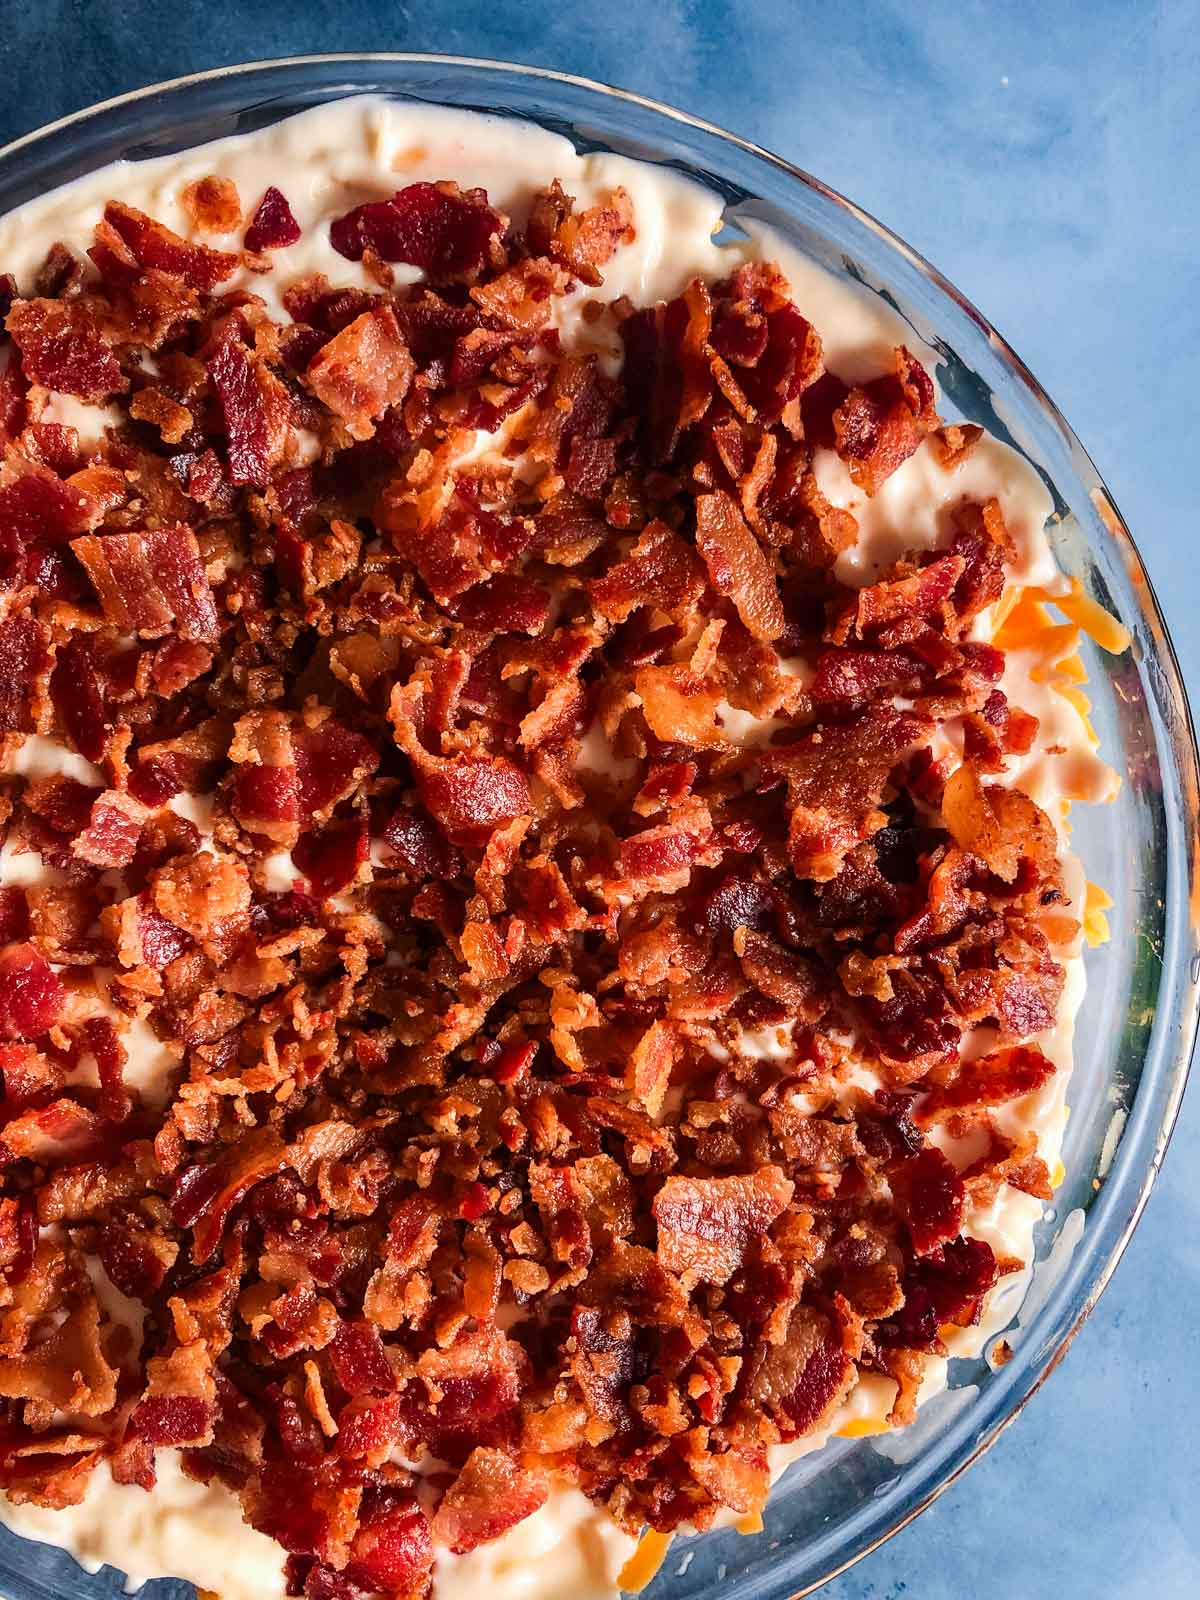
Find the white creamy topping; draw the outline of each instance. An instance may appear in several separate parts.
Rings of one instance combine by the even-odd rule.
[[[0,259],[27,287],[53,241],[85,239],[110,197],[137,206],[186,236],[195,233],[179,198],[186,185],[213,172],[235,181],[247,217],[269,184],[282,188],[303,231],[297,244],[271,253],[272,273],[239,272],[228,284],[262,295],[273,315],[282,316],[280,294],[292,281],[320,270],[337,284],[372,286],[361,268],[332,251],[329,219],[413,181],[447,179],[487,189],[493,203],[520,221],[533,193],[556,175],[583,208],[622,184],[632,197],[637,235],[604,269],[604,300],[623,295],[640,304],[673,296],[695,275],[724,277],[741,261],[759,256],[780,261],[799,305],[821,333],[828,366],[853,382],[890,368],[892,348],[901,341],[931,365],[932,355],[879,299],[800,256],[752,219],[742,224],[750,240],[718,248],[722,200],[670,171],[608,155],[578,156],[568,140],[527,124],[444,109],[352,99],[192,151],[91,174],[0,219]],[[0,1502],[0,1516],[15,1532],[69,1549],[89,1571],[107,1563],[131,1573],[131,1586],[155,1574],[184,1577],[228,1600],[264,1600],[284,1594],[280,1547],[242,1522],[236,1499],[183,1477],[172,1451],[161,1451],[153,1496],[94,1473],[81,1505],[59,1513]],[[838,560],[837,575],[851,585],[869,582],[904,550],[945,541],[957,501],[997,495],[1018,548],[1017,582],[1060,586],[1043,529],[1051,504],[1037,475],[1004,444],[985,439],[954,472],[945,473],[926,444],[867,501],[833,452],[819,451],[814,464],[821,489],[859,519],[860,539]],[[483,1591],[530,1600],[604,1600],[634,1543],[576,1490],[565,1488],[505,1537],[462,1558],[439,1554],[435,1600],[472,1600]],[[1049,685],[1030,682],[1028,659],[1012,656],[1005,691],[1042,720],[1036,747],[1009,774],[1059,821],[1059,796],[1101,798],[1110,779],[1090,748],[1079,716]],[[1041,1091],[997,1115],[1006,1129],[1037,1128],[1044,1157],[1053,1164],[1061,1145],[1073,1021],[1083,989],[1082,961],[1074,955],[1058,1023],[1039,1043],[1063,1070]],[[972,1215],[969,1228],[1003,1253],[1029,1260],[1041,1205],[1003,1186],[991,1206]],[[610,316],[585,323],[582,308],[594,291],[580,289],[563,300],[555,319],[565,343],[595,352],[611,371],[619,365],[620,345]],[[142,1022],[125,1033],[129,1079],[151,1098],[162,1094],[176,1055]],[[25,741],[11,770],[31,777],[59,773],[100,784],[99,770],[53,741],[34,736]],[[889,1380],[866,1376],[851,1394],[829,1430],[869,1431],[881,1425],[895,1389]],[[77,427],[85,450],[99,441],[108,418],[103,409],[52,394],[42,418]],[[952,1353],[972,1353],[1010,1320],[1017,1306],[1013,1280]],[[594,727],[583,740],[579,767],[619,781],[633,772]],[[6,848],[0,858],[0,882],[33,884],[55,880],[38,856]],[[728,739],[763,744],[776,726],[722,704],[719,718]],[[787,1060],[786,1036],[763,1028],[732,1047],[760,1059]],[[265,863],[268,889],[289,889],[297,876],[289,854],[280,851]],[[170,806],[209,834],[212,803],[181,795]],[[105,1281],[105,1304],[141,1338],[137,1311]],[[776,1452],[776,1468],[826,1442],[824,1433]],[[945,1385],[945,1361],[934,1362],[922,1396]],[[782,662],[785,673],[804,675],[804,663]],[[486,435],[475,442],[480,455],[496,444]],[[237,248],[237,235],[205,242]],[[400,265],[399,284],[420,275]],[[1073,865],[1075,906],[1083,875]]]

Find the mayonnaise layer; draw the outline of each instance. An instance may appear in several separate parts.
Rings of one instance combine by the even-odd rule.
[[[303,232],[298,243],[272,253],[272,272],[258,276],[244,269],[225,286],[256,292],[282,318],[281,293],[296,279],[322,271],[335,283],[373,287],[359,266],[335,254],[328,240],[329,219],[414,181],[445,179],[486,188],[493,203],[520,222],[535,191],[557,176],[583,208],[622,184],[632,198],[637,234],[605,268],[604,300],[624,295],[639,305],[674,296],[695,274],[717,279],[755,256],[779,261],[800,307],[822,335],[827,365],[852,381],[885,370],[899,341],[929,360],[906,323],[850,279],[836,278],[751,220],[741,224],[749,239],[717,247],[723,201],[673,172],[611,155],[579,155],[566,139],[529,124],[446,109],[351,98],[202,148],[91,174],[0,219],[0,258],[26,290],[52,243],[84,241],[111,197],[143,209],[185,236],[196,236],[179,196],[192,181],[214,173],[235,181],[247,217],[269,184],[283,189]],[[185,1478],[170,1450],[158,1456],[158,1486],[150,1496],[96,1472],[80,1505],[60,1513],[0,1503],[0,1518],[17,1533],[66,1548],[90,1571],[106,1563],[130,1574],[130,1587],[157,1574],[186,1578],[228,1600],[266,1600],[284,1593],[280,1547],[245,1524],[233,1497]],[[985,439],[956,471],[946,474],[925,445],[867,502],[832,452],[818,452],[815,467],[823,491],[858,517],[860,538],[840,559],[837,574],[850,584],[867,583],[905,549],[939,542],[958,499],[997,496],[1018,547],[1017,582],[1060,583],[1043,531],[1050,504],[1038,476],[1007,446]],[[435,1600],[474,1600],[484,1590],[510,1600],[596,1600],[611,1596],[633,1542],[576,1490],[560,1489],[540,1511],[503,1538],[464,1557],[439,1556]],[[1013,660],[1011,698],[1044,719],[1047,735],[1014,775],[1057,818],[1059,797],[1100,791],[1106,781],[1075,712]],[[1004,1111],[1007,1118],[1037,1129],[1044,1154],[1053,1163],[1060,1147],[1074,1014],[1082,991],[1082,964],[1076,952],[1058,1022],[1041,1044],[1063,1071],[1040,1093]],[[1003,1253],[1029,1260],[1041,1205],[1004,1188],[986,1214],[971,1216],[969,1227]],[[583,305],[594,290],[565,296],[555,316],[564,344],[595,352],[609,371],[620,366],[620,343],[611,317],[584,320]],[[162,1092],[179,1056],[142,1024],[127,1033],[128,1077],[150,1096]],[[882,1378],[864,1378],[827,1431],[869,1434],[882,1426],[895,1387]],[[99,773],[51,739],[29,738],[17,755],[14,770],[32,776],[61,772],[96,783]],[[76,426],[85,449],[99,442],[110,414],[51,393],[42,419]],[[53,882],[52,868],[6,847],[0,857],[0,882]],[[721,717],[730,740],[760,744],[771,731],[729,706]],[[623,776],[604,740],[594,730],[585,738],[580,766]],[[1016,1307],[1011,1291],[959,1350],[967,1354],[1011,1318]],[[767,1057],[786,1048],[772,1030],[735,1047]],[[295,872],[283,852],[268,864],[272,887],[287,887]],[[825,1443],[825,1433],[779,1453],[776,1467]],[[206,831],[206,806],[187,801],[189,818]],[[241,237],[206,234],[204,242],[237,248]],[[927,1391],[944,1384],[944,1362],[930,1376]],[[399,266],[399,284],[420,276]]]

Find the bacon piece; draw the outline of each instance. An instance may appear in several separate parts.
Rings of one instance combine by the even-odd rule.
[[[205,366],[219,404],[227,440],[229,477],[232,484],[265,487],[270,467],[280,461],[290,427],[291,403],[287,389],[243,343],[235,317],[222,326]]]
[[[942,808],[945,821],[958,846],[981,859],[1005,884],[1015,881],[1023,859],[1032,861],[1047,877],[1056,877],[1057,844],[1052,822],[1042,810],[1023,793],[994,784],[985,788],[971,765],[966,762],[951,775],[943,791]]]
[[[916,450],[923,438],[937,426],[933,384],[920,363],[902,346],[895,349],[895,372],[851,389],[832,415],[837,451],[846,463],[854,482],[869,495],[874,495],[885,480]]]
[[[984,1057],[962,1065],[957,1075],[949,1084],[932,1086],[920,1105],[916,1120],[924,1124],[956,1112],[998,1105],[1034,1092],[1042,1087],[1055,1074],[1054,1064],[1036,1047],[1016,1046],[995,1051]]]
[[[372,1594],[387,1594],[401,1600],[423,1600],[429,1591],[434,1558],[429,1522],[424,1511],[410,1495],[381,1496],[381,1505],[362,1516],[353,1538],[345,1573],[347,1579]]]
[[[119,361],[103,335],[91,305],[81,300],[36,299],[17,302],[9,313],[6,327],[19,351],[24,374],[31,381],[53,390],[97,403],[129,387]]]
[[[965,559],[959,555],[949,555],[934,560],[911,576],[878,583],[860,590],[857,601],[856,624],[860,636],[882,628],[893,622],[910,617],[924,617],[936,612],[948,600],[965,568]]]
[[[482,1446],[504,1447],[515,1439],[518,1429],[518,1408],[522,1352],[493,1327],[462,1336],[446,1349],[428,1348],[417,1362],[418,1378],[411,1380],[402,1392],[402,1415],[406,1438],[424,1440],[433,1455],[452,1462],[464,1462],[474,1448]]]
[[[215,1250],[232,1211],[254,1185],[282,1170],[286,1163],[286,1149],[277,1132],[270,1128],[258,1128],[246,1133],[212,1164],[189,1167],[177,1179],[171,1201],[172,1217],[178,1227],[193,1230],[192,1257],[197,1266],[208,1260]]]
[[[417,779],[423,805],[439,822],[452,842],[458,844],[478,843],[500,827],[529,812],[531,801],[528,781],[521,770],[502,757],[461,756],[418,770]]]
[[[178,1252],[176,1244],[150,1231],[116,1222],[106,1222],[100,1231],[97,1252],[107,1275],[115,1286],[128,1296],[148,1303],[161,1286],[167,1271],[173,1264]]]
[[[293,848],[293,859],[296,866],[308,881],[313,893],[321,899],[337,893],[356,881],[370,854],[370,841],[366,818],[364,814],[346,823],[334,823],[317,833],[303,835]]]
[[[519,632],[535,634],[542,632],[549,617],[551,599],[546,589],[532,580],[516,574],[500,574],[486,583],[476,586],[448,602],[447,609],[451,615],[468,627],[482,631],[500,633]]]
[[[63,984],[34,945],[27,942],[9,944],[0,949],[0,1039],[32,1039],[43,1033],[57,1022],[65,1005],[66,993]]]
[[[61,480],[45,468],[28,464],[0,490],[0,587],[12,588],[28,582],[52,589],[63,575],[57,566],[58,548],[91,526],[96,506],[76,485]]]
[[[378,1332],[369,1322],[341,1322],[329,1350],[329,1356],[339,1383],[353,1399],[364,1394],[387,1395],[394,1391],[396,1382]]]
[[[211,1405],[198,1396],[182,1395],[159,1395],[144,1400],[134,1409],[130,1424],[144,1443],[152,1447],[199,1445],[209,1442],[211,1438],[213,1413]]]
[[[821,724],[792,745],[769,751],[763,758],[764,774],[779,773],[787,778],[790,813],[789,850],[796,875],[824,883],[835,877],[848,851],[887,820],[876,808],[890,773],[905,752],[931,735],[932,723],[918,716],[881,706],[839,724]]]
[[[86,828],[72,843],[72,853],[79,859],[101,868],[125,867],[132,861],[136,853],[147,813],[145,807],[126,793],[118,791],[107,791],[99,796],[92,806],[90,819]]]
[[[390,817],[383,829],[383,839],[398,856],[407,872],[419,880],[434,878],[447,879],[457,876],[461,868],[461,857],[449,844],[431,817],[413,807],[401,806]]]
[[[236,270],[240,258],[235,254],[217,251],[206,246],[189,242],[145,214],[120,202],[110,200],[105,208],[104,219],[124,243],[142,269],[155,269],[171,277],[179,278],[202,293],[210,293]]]
[[[129,1115],[133,1105],[132,1096],[123,1081],[123,1072],[127,1059],[127,1054],[114,1025],[109,1017],[90,1017],[84,1025],[84,1036],[95,1058],[101,1091],[100,1100],[101,1113],[105,1120],[115,1123],[123,1122]]]
[[[368,247],[384,262],[403,262],[416,267],[436,281],[474,278],[486,264],[492,239],[502,230],[502,218],[487,205],[483,190],[461,191],[457,185],[420,182],[401,189],[388,201],[365,203],[332,222],[329,232],[334,249],[350,260],[361,260]]]
[[[968,1327],[978,1320],[983,1298],[998,1280],[998,1264],[991,1248],[985,1241],[961,1235],[910,1263],[904,1275],[904,1305],[893,1319],[879,1326],[876,1337],[881,1346],[896,1345],[929,1350],[940,1345],[939,1327],[946,1322]]]
[[[529,337],[547,325],[553,312],[553,297],[564,294],[570,286],[571,279],[565,270],[550,261],[535,258],[519,261],[502,274],[472,288],[469,294],[491,324],[498,324],[511,334]],[[461,383],[464,376],[470,381],[464,340],[457,347],[450,381]],[[478,337],[472,334],[467,336],[468,341]],[[551,380],[552,389],[557,378]]]
[[[855,1367],[844,1347],[844,1341],[828,1317],[808,1305],[798,1305],[792,1311],[783,1343],[768,1347],[766,1357],[753,1378],[752,1394],[757,1404],[770,1415],[785,1442],[815,1431],[837,1406],[856,1378]]]
[[[32,697],[36,684],[50,666],[49,637],[48,630],[29,613],[17,613],[0,623],[0,734],[33,731]]]
[[[767,313],[765,320],[766,343],[753,364],[739,371],[738,380],[747,398],[761,419],[768,423],[779,420],[789,405],[822,375],[823,363],[821,340],[814,327],[788,302]],[[726,342],[729,331],[726,323]]]
[[[877,651],[837,648],[824,651],[818,658],[809,691],[814,703],[854,709],[883,692],[890,693],[916,687],[927,674],[924,664],[904,651]]]
[[[72,541],[72,549],[90,576],[107,618],[121,628],[158,636],[170,629],[186,640],[213,642],[220,633],[213,593],[206,576],[195,534],[184,523],[137,533],[90,535]]]
[[[95,1299],[88,1299],[73,1309],[43,1344],[14,1356],[0,1357],[0,1396],[37,1400],[63,1411],[68,1410],[88,1416],[103,1416],[115,1405],[117,1372],[106,1360],[99,1337],[99,1310]]]
[[[241,223],[241,201],[236,185],[232,180],[215,175],[207,175],[190,183],[180,192],[179,200],[196,230],[218,233],[230,233]]]
[[[386,305],[360,315],[317,352],[308,365],[306,377],[310,389],[344,422],[353,438],[368,440],[374,435],[374,425],[390,407],[400,404],[408,390],[415,366],[392,307]]]
[[[366,736],[348,729],[330,718],[314,728],[297,727],[292,734],[297,785],[297,801],[301,817],[309,821],[321,821],[329,816],[336,805],[350,796],[363,780],[374,772],[379,763],[378,752]]]
[[[828,982],[816,963],[780,945],[762,933],[747,930],[742,947],[741,966],[746,977],[759,991],[786,1008],[791,1016],[809,1024],[819,1021],[829,1008],[830,1000]]]
[[[722,491],[698,497],[696,501],[696,543],[707,565],[711,582],[718,593],[731,597],[745,626],[756,639],[773,640],[784,632],[785,618],[771,566],[732,497]]]
[[[245,249],[257,253],[267,250],[286,247],[298,241],[301,236],[301,230],[286,198],[279,189],[272,185],[266,189],[255,211],[244,237]]]
[[[622,244],[634,238],[633,209],[627,192],[619,187],[612,191],[605,202],[575,215],[575,200],[565,192],[556,178],[548,188],[538,192],[534,197],[526,227],[527,244],[534,254],[549,256],[563,265],[581,282],[594,286],[603,282],[599,270]]]
[[[662,1109],[679,1046],[675,1030],[670,1024],[659,1021],[654,1023],[642,1036],[632,1052],[626,1071],[626,1083],[631,1099],[641,1104],[650,1117],[656,1118]]]
[[[788,1205],[795,1187],[776,1166],[763,1166],[751,1175],[708,1179],[668,1177],[655,1197],[652,1208],[658,1227],[658,1260],[666,1270],[683,1276],[685,1280],[724,1284],[742,1264],[756,1239],[762,1238]]]
[[[927,1147],[917,1154],[903,1161],[890,1172],[890,1180],[897,1208],[908,1224],[914,1247],[918,1254],[924,1255],[957,1236],[962,1222],[964,1207],[964,1187],[958,1173],[942,1152],[934,1147]]]
[[[549,1488],[543,1476],[522,1468],[501,1450],[482,1447],[473,1451],[441,1502],[431,1524],[434,1541],[459,1556],[500,1537],[546,1503]]]
[[[643,667],[635,674],[634,687],[641,700],[646,722],[656,737],[666,743],[676,743],[695,748],[722,744],[723,739],[715,720],[722,693],[710,681],[692,671],[690,667],[681,664]]]
[[[687,616],[696,606],[704,591],[704,573],[694,551],[663,522],[653,521],[648,524],[627,556],[613,566],[601,577],[587,580],[587,590],[596,609],[610,621],[621,622],[641,606],[652,606],[677,619]]]
[[[619,331],[625,349],[622,377],[654,463],[665,463],[673,454],[683,432],[707,413],[715,387],[708,341],[712,309],[708,290],[700,279],[693,279],[683,295],[668,303],[635,312],[622,321]]]
[[[1006,527],[999,501],[993,497],[983,503],[967,502],[956,508],[954,516],[958,532],[951,551],[964,561],[964,569],[955,590],[953,604],[962,625],[1000,598],[1004,588],[1006,564],[1015,559],[1015,547]]]

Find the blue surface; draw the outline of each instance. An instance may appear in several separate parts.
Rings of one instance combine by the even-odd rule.
[[[1195,494],[1200,233],[1200,26],[1200,4],[1110,0],[1002,7],[983,0],[798,5],[787,0],[521,1],[520,7],[435,0],[379,6],[349,0],[229,0],[203,8],[133,0],[7,0],[0,38],[0,139],[140,83],[239,60],[323,50],[432,49],[548,65],[618,83],[701,114],[798,162],[875,213],[943,269],[1010,339],[1075,425],[1138,537],[1169,618],[1188,682],[1200,682]],[[1103,1302],[1046,1388],[985,1459],[910,1528],[822,1593],[826,1600],[1151,1600],[1192,1600],[1200,1590],[1200,1364],[1194,1320],[1200,1299],[1200,1094],[1192,1093],[1145,1221]]]

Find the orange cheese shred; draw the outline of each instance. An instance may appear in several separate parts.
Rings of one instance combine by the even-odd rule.
[[[657,1573],[665,1557],[673,1536],[648,1528],[642,1535],[636,1548],[622,1568],[618,1576],[618,1588],[627,1593],[637,1593],[646,1587]]]
[[[1111,935],[1108,920],[1104,913],[1114,905],[1112,898],[1102,887],[1088,881],[1086,893],[1083,922],[1084,935],[1090,948],[1094,948],[1108,941]]]
[[[1070,592],[1064,595],[1051,595],[1042,590],[1026,592],[1053,604],[1060,612],[1079,627],[1102,649],[1111,654],[1120,654],[1129,648],[1132,641],[1128,630],[1092,598],[1084,594],[1081,581],[1077,577],[1071,579]]]
[[[890,1431],[887,1421],[882,1418],[863,1418],[850,1421],[836,1431],[838,1437],[850,1439],[877,1435]]]

